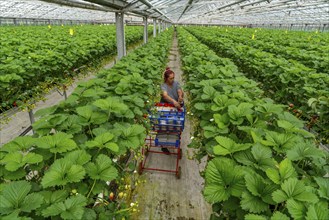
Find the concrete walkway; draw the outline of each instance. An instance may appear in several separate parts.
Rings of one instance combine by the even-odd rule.
[[[182,134],[181,141],[181,147],[183,152],[183,156],[179,163],[181,168],[181,178],[177,179],[174,173],[144,170],[142,175],[140,176],[141,180],[146,180],[146,183],[138,185],[135,191],[135,198],[139,204],[139,212],[132,216],[132,219],[141,220],[158,219],[169,220],[205,220],[209,219],[211,212],[211,206],[205,201],[201,192],[205,180],[199,176],[199,171],[203,171],[205,163],[199,164],[195,161],[187,158],[193,155],[193,150],[186,147],[190,142],[190,135],[191,129],[189,121],[187,117],[185,123],[185,128]],[[145,167],[153,167],[165,169],[175,170],[177,155],[169,155],[149,153]],[[177,39],[175,35],[169,57],[169,62],[167,66],[171,68],[175,73],[175,79],[183,85],[182,78],[182,73]]]

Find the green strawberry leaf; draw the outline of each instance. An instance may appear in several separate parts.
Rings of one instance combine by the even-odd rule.
[[[254,213],[260,213],[264,212],[269,211],[269,204],[263,201],[260,197],[256,196],[254,196],[250,193],[248,191],[244,191],[242,194],[241,205],[242,209]]]
[[[275,211],[271,218],[269,219],[272,220],[290,220],[290,218],[286,215],[278,211]]]
[[[275,162],[272,157],[272,151],[270,148],[259,143],[255,143],[251,149],[251,152],[254,158],[255,162],[253,165],[256,169],[260,169],[264,171],[265,171],[269,168],[271,168],[275,167]]]
[[[1,219],[4,220],[33,220],[32,218],[19,216],[19,212],[20,211],[16,210],[10,214],[6,216],[1,216]]]
[[[221,136],[217,136],[216,138],[215,136],[216,141],[220,144],[213,147],[215,148],[213,150],[215,155],[220,155],[224,156],[228,154],[232,154],[236,152],[245,150],[251,147],[251,144],[239,144],[235,143],[232,139],[225,137]]]
[[[227,200],[230,196],[234,196],[239,197],[244,189],[244,180],[243,176],[244,174],[240,166],[237,166],[233,160],[223,157],[219,157],[221,158],[216,158],[210,161],[207,166],[205,173],[205,178],[206,182],[205,186],[204,195],[208,202],[219,202]]]
[[[5,164],[5,168],[9,171],[15,171],[22,167],[23,167],[27,164],[32,164],[41,163],[39,162],[43,161],[43,157],[41,155],[33,153],[33,152],[24,153],[20,152],[16,151],[18,152],[13,152],[6,155],[0,162]]]
[[[203,89],[203,94],[201,95],[201,99],[204,100],[211,100],[215,97],[216,97],[217,92],[213,87],[209,86],[205,86]]]
[[[68,196],[68,192],[65,190],[59,190],[55,191],[43,191],[39,193],[44,197],[44,202],[47,204],[52,204],[64,201],[67,197]]]
[[[113,97],[111,96],[106,99],[100,99],[96,100],[93,104],[94,105],[101,109],[106,111],[109,115],[112,113],[117,114],[121,114],[128,110],[128,106],[122,103],[122,101],[120,101],[119,97]]]
[[[120,137],[118,137],[118,143],[117,143],[120,147],[121,148],[122,147],[130,149],[130,148],[135,149],[137,149],[144,144],[145,139],[146,135],[145,133],[145,129],[143,126],[134,124],[136,125],[127,125],[130,127],[120,126],[122,125],[117,125],[119,130],[120,130]]]
[[[80,182],[84,177],[85,173],[85,169],[80,165],[72,164],[74,163],[66,158],[62,158],[55,161],[51,166],[42,179],[41,183],[44,188],[45,188],[53,186],[63,186],[67,184],[67,183]]]
[[[257,196],[259,197],[265,202],[269,204],[275,204],[275,203],[272,199],[272,194],[278,187],[275,185],[271,184],[267,184],[263,178],[261,176],[254,172],[250,172],[252,173],[246,173],[245,177],[246,185],[247,188],[253,196]]]
[[[100,133],[102,134],[97,135],[95,139],[91,141],[88,141],[85,143],[87,147],[92,148],[107,148],[113,151],[114,152],[118,152],[119,150],[119,148],[117,144],[113,142],[109,142],[113,140],[114,136],[112,133],[106,132],[104,133]]]
[[[290,200],[287,200],[287,207],[288,211],[293,218],[294,219],[304,219],[304,218],[306,215],[306,208],[303,203],[296,201],[292,199],[288,199]]]
[[[324,157],[325,155],[323,151],[315,147],[313,143],[307,142],[302,142],[304,143],[300,143],[292,148],[292,149],[287,151],[287,158],[288,158],[292,161],[297,161],[302,160],[306,158],[315,158],[313,159]]]
[[[29,212],[36,209],[40,207],[43,201],[43,199],[42,195],[37,193],[33,193],[29,194],[32,188],[31,184],[26,181],[15,181],[17,182],[12,182],[5,184],[0,194],[0,213],[4,214],[8,214],[13,212],[16,211],[20,213],[21,212]]]
[[[318,192],[319,196],[322,198],[329,200],[329,179],[327,178],[320,177],[316,177],[314,178],[319,187]]]
[[[281,133],[273,131],[266,131],[266,137],[265,135],[267,145],[269,146],[273,146],[275,150],[281,153],[285,153],[286,151],[291,149],[299,143],[300,139],[300,137],[294,134],[290,133]]]
[[[18,137],[13,140],[10,142],[2,146],[0,149],[2,151],[8,152],[8,153],[20,151],[27,151],[31,149],[31,147],[35,145],[36,139],[30,136],[25,136],[21,137]]]
[[[86,106],[84,106],[76,108],[77,113],[82,117],[88,122],[95,124],[102,124],[106,122],[107,122],[108,118],[108,114],[107,114],[104,112],[97,111],[94,106],[88,105]]]
[[[311,204],[308,208],[307,214],[306,216],[306,220],[324,220],[328,219],[329,214],[328,203],[329,202],[322,201],[320,202],[315,204]]]
[[[70,152],[65,155],[65,158],[70,161],[74,164],[81,165],[83,165],[90,161],[91,157],[90,153],[89,155],[85,150],[76,150],[71,152]]]
[[[53,204],[42,211],[42,215],[45,217],[55,216],[59,215],[63,219],[82,219],[82,218],[84,214],[84,210],[87,203],[87,198],[81,195],[78,195],[70,197],[63,202],[61,202]]]
[[[86,170],[88,174],[92,179],[99,180],[110,181],[114,179],[118,176],[118,172],[114,166],[113,167],[111,159],[107,156],[102,154],[98,156],[96,160],[96,163],[91,163],[91,162],[86,165]]]
[[[280,163],[278,168],[270,168],[266,170],[266,173],[267,175],[274,183],[279,184],[284,183],[282,182],[292,177],[297,177],[297,174],[291,162],[288,158],[286,158]]]
[[[72,137],[72,135],[61,132],[59,132],[51,136],[47,136],[41,137],[39,141],[37,142],[36,143],[37,146],[44,149],[49,149],[50,152],[55,153],[61,153],[70,151],[76,148],[77,148],[77,144],[71,139]]]
[[[302,181],[298,180],[295,178],[289,178],[281,184],[281,189],[274,192],[272,195],[275,202],[280,203],[285,201],[289,199],[293,199],[299,201],[305,202],[316,203],[318,200],[317,196],[313,193],[312,192],[308,192],[306,187],[305,186]]]
[[[245,216],[244,220],[267,220],[266,216],[259,215],[253,214],[249,214],[245,215]]]

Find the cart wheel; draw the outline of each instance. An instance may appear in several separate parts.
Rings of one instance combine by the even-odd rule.
[[[139,175],[141,175],[143,171],[142,164],[142,162],[140,162],[138,166],[138,170],[137,171]]]
[[[181,178],[181,166],[180,168],[179,166],[178,171],[176,174],[176,178],[179,179]]]
[[[182,159],[183,152],[182,149],[179,149],[180,154],[179,155],[179,159]]]

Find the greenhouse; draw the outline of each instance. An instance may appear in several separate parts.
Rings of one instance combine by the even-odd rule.
[[[246,220],[328,220],[329,210],[329,0],[6,0],[0,0],[0,219],[84,219],[142,220],[146,219],[199,220],[241,219]]]

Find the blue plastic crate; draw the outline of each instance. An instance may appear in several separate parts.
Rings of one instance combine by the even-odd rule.
[[[170,116],[164,116],[158,117],[150,116],[150,120],[152,127],[154,130],[163,131],[181,131],[184,129],[185,119],[184,117]]]
[[[155,142],[155,146],[175,146],[177,149],[180,145],[180,134],[170,134],[160,133],[156,135]]]
[[[179,112],[176,108],[172,107],[156,107],[149,116],[149,117],[153,130],[160,131],[181,131],[184,129],[185,119],[185,112],[183,108]]]

